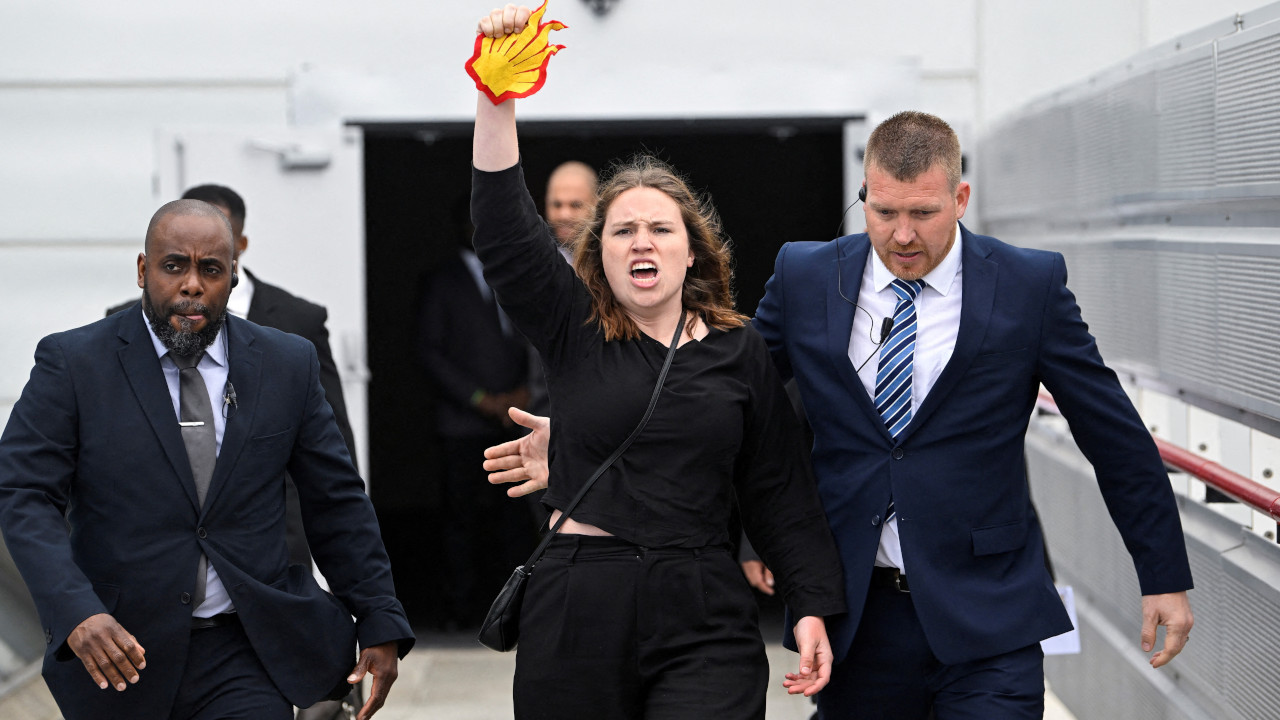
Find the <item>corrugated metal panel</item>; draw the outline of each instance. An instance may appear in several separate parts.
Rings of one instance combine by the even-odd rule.
[[[1057,248],[1064,256],[1068,273],[1068,286],[1075,295],[1090,331],[1098,341],[1104,358],[1117,359],[1128,357],[1128,345],[1124,329],[1126,315],[1130,315],[1126,288],[1122,281],[1118,282],[1114,275],[1116,261],[1112,247],[1073,243]]]
[[[1201,52],[1199,57],[1162,68],[1156,72],[1157,94],[1157,155],[1158,173],[1157,184],[1160,191],[1202,187],[1214,176],[1214,68],[1212,52]]]
[[[1215,254],[1166,249],[1155,251],[1155,262],[1159,279],[1156,291],[1154,313],[1157,320],[1157,358],[1153,365],[1175,376],[1199,380],[1203,385],[1216,386],[1220,381],[1221,362],[1217,359],[1219,342],[1218,334],[1217,273],[1217,258]]]
[[[1075,153],[1073,123],[1070,110],[1064,108],[1054,108],[1002,128],[999,143],[984,145],[984,161],[979,165],[981,174],[980,191],[982,195],[984,211],[992,211],[1003,217],[1043,217],[1057,206],[1073,200],[1085,186],[1079,175]]]
[[[1219,256],[1219,335],[1216,344],[1220,351],[1223,365],[1222,384],[1234,387],[1240,392],[1280,407],[1280,259],[1241,254],[1228,254]]]
[[[1217,161],[1215,177],[1218,185],[1280,181],[1280,35],[1275,33],[1232,47],[1224,47],[1219,51],[1216,93],[1217,116],[1216,149]]]
[[[1109,311],[1116,317],[1113,325],[1114,343],[1119,349],[1121,357],[1145,367],[1153,367],[1157,361],[1158,332],[1159,324],[1157,320],[1161,312],[1156,302],[1161,284],[1157,274],[1156,254],[1148,244],[1137,247],[1119,245],[1111,251],[1108,272],[1117,290],[1118,304]]]
[[[1115,194],[1116,177],[1112,167],[1112,155],[1115,151],[1108,109],[1108,101],[1105,95],[1099,94],[1082,100],[1073,109],[1075,124],[1074,142],[1077,161],[1075,169],[1075,190],[1071,196],[1078,206],[1097,206],[1110,203]]]
[[[1224,596],[1220,608],[1223,613],[1224,644],[1230,649],[1223,656],[1223,688],[1232,708],[1249,718],[1275,718],[1279,714],[1275,691],[1280,675],[1276,667],[1275,651],[1280,645],[1280,629],[1277,625],[1277,591],[1273,589],[1265,595],[1234,579],[1229,579],[1217,591]]]
[[[1112,198],[1148,193],[1156,187],[1158,137],[1156,115],[1156,78],[1153,70],[1136,75],[1106,90],[1107,99],[1110,160],[1114,186]]]
[[[1038,216],[1052,218],[1064,210],[1071,210],[1088,180],[1081,175],[1078,165],[1080,161],[1073,149],[1073,118],[1070,108],[1056,107],[1045,112],[1037,124],[1034,140],[1037,144],[1038,162],[1031,167],[1027,187],[1037,193],[1028,200],[1030,206],[1035,207]]]
[[[1228,646],[1226,639],[1230,631],[1223,608],[1227,601],[1223,593],[1204,591],[1224,587],[1227,580],[1217,553],[1204,552],[1202,548],[1189,543],[1189,557],[1195,586],[1200,589],[1189,594],[1193,607],[1195,622],[1193,629],[1194,645],[1189,641],[1187,650],[1175,659],[1176,666],[1183,671],[1183,675],[1196,684],[1198,690],[1211,698],[1215,704],[1230,705],[1224,685],[1225,670],[1223,662]]]
[[[1062,251],[1068,260],[1071,284],[1106,360],[1136,371],[1146,380],[1193,394],[1198,402],[1243,409],[1259,427],[1272,427],[1280,414],[1280,258],[1274,247],[1215,250],[1222,226],[1280,226],[1280,23],[1270,22],[1161,58],[1152,58],[1066,91],[998,128],[981,147],[1001,160],[996,166],[979,157],[1009,201],[981,192],[983,231],[1001,238],[1006,228],[1018,243]],[[1151,233],[1147,248],[1131,245],[1135,225]],[[1203,239],[1192,248],[1183,231],[1177,241],[1162,239],[1175,227]],[[998,178],[1002,168],[1018,168],[1009,178]],[[1070,238],[1076,228],[1089,239]]]
[[[1230,245],[1219,250],[1213,242],[1194,244],[1153,241],[1134,244],[1125,240],[1077,242],[1059,240],[1058,244],[1022,240],[1029,245],[1061,250],[1067,262],[1069,284],[1108,364],[1153,369],[1163,382],[1195,390],[1221,402],[1272,417],[1280,417],[1280,258],[1271,246]]]

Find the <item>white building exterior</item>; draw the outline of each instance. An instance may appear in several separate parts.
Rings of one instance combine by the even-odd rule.
[[[82,0],[4,0],[0,13],[0,262],[5,271],[0,290],[0,424],[26,382],[35,343],[44,335],[97,320],[105,307],[136,294],[134,261],[150,214],[189,183],[221,180],[232,167],[249,205],[248,235],[271,239],[251,248],[245,264],[303,296],[326,305],[358,437],[364,435],[364,265],[360,130],[343,126],[350,120],[466,121],[474,111],[475,91],[463,70],[476,20],[493,2],[370,0],[366,2],[163,2],[95,3]],[[1147,47],[1263,4],[1255,0],[961,0],[722,2],[703,0],[618,0],[610,13],[598,17],[581,0],[553,0],[548,15],[570,26],[552,38],[568,48],[553,60],[548,86],[522,107],[522,117],[546,119],[682,118],[862,115],[872,122],[904,107],[936,112],[954,123],[966,143],[1001,116],[1042,94],[1095,73]],[[328,158],[323,170],[285,170],[280,155],[297,143],[303,158]]]

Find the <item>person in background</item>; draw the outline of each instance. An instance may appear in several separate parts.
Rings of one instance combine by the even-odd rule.
[[[439,624],[445,629],[477,628],[510,568],[522,561],[534,537],[531,518],[525,503],[510,503],[483,482],[484,471],[476,461],[487,446],[516,437],[518,428],[507,416],[505,408],[529,402],[531,348],[498,305],[496,297],[483,278],[480,263],[472,249],[466,196],[457,205],[458,245],[456,254],[440,265],[425,279],[419,318],[417,347],[420,364],[436,389],[435,428],[442,450],[440,509],[442,548],[439,561],[444,577],[442,592],[446,603]]]
[[[571,160],[559,164],[548,177],[544,208],[544,215],[562,256],[571,264],[573,239],[582,225],[592,215],[596,201],[598,175],[592,167],[580,161]],[[544,414],[550,411],[544,372],[538,357],[535,353],[531,358],[530,401],[526,407],[531,413]],[[533,513],[541,518],[545,516],[538,506],[533,506]],[[529,501],[536,504],[538,495],[529,496]]]
[[[545,218],[565,258],[572,263],[571,246],[579,228],[592,215],[595,205],[598,180],[596,171],[583,162],[571,160],[559,164],[548,177],[544,208]]]

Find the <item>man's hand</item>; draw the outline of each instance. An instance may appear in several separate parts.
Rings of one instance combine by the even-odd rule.
[[[789,694],[803,694],[809,698],[824,688],[829,683],[833,660],[833,654],[825,628],[825,622],[822,617],[807,616],[799,619],[794,628],[794,634],[800,656],[799,673],[786,673],[783,684]]]
[[[498,419],[502,424],[504,428],[514,428],[515,424],[508,413],[511,407],[525,407],[529,402],[532,396],[526,387],[522,386],[510,392],[497,394],[497,399],[500,405]]]
[[[481,414],[489,418],[502,422],[507,419],[507,415],[506,411],[508,406],[504,402],[504,394],[482,392],[478,393],[476,398],[473,402],[473,407]]]
[[[397,643],[394,641],[362,649],[357,664],[346,681],[353,685],[362,681],[366,673],[373,675],[372,689],[367,700],[357,716],[357,720],[368,720],[384,705],[391,686],[398,676],[398,666]]]
[[[775,594],[774,587],[774,578],[772,573],[761,560],[747,560],[740,563],[744,575],[751,586],[765,595],[771,596]]]
[[[145,651],[135,638],[122,627],[110,614],[94,614],[82,622],[68,635],[67,645],[82,662],[95,683],[103,690],[112,685],[118,691],[124,691],[130,683],[138,683],[140,670],[145,668]]]
[[[521,483],[507,490],[508,496],[514,498],[547,488],[549,474],[547,449],[549,444],[550,424],[549,418],[533,415],[513,406],[508,410],[510,418],[516,423],[531,430],[529,434],[518,439],[487,448],[484,454],[486,459],[483,464],[484,470],[491,472],[488,479],[491,484]]]
[[[1188,639],[1194,620],[1187,593],[1183,592],[1153,595],[1143,595],[1142,600],[1143,622],[1141,633],[1141,644],[1144,652],[1151,652],[1155,645],[1158,624],[1166,626],[1165,645],[1151,657],[1150,662],[1153,668],[1158,668],[1166,664],[1182,651]]]

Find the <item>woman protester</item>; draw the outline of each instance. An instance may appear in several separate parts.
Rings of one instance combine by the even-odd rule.
[[[632,444],[589,490],[531,572],[522,604],[514,692],[516,718],[763,718],[768,669],[753,597],[731,553],[728,520],[736,497],[749,538],[769,565],[794,616],[800,666],[784,683],[790,693],[811,695],[826,685],[832,660],[823,616],[845,611],[839,561],[812,479],[803,468],[797,423],[760,336],[732,306],[730,256],[715,211],[668,166],[648,156],[617,167],[601,188],[597,210],[575,239],[573,268],[565,263],[530,197],[520,163],[513,98],[499,104],[479,95],[474,132],[472,209],[475,250],[505,312],[537,349],[545,365],[553,418],[551,478],[545,498],[554,523],[594,470],[623,442],[644,413],[678,327],[677,349],[649,420]],[[495,39],[524,30],[530,10],[509,5],[480,19],[479,33]]]

